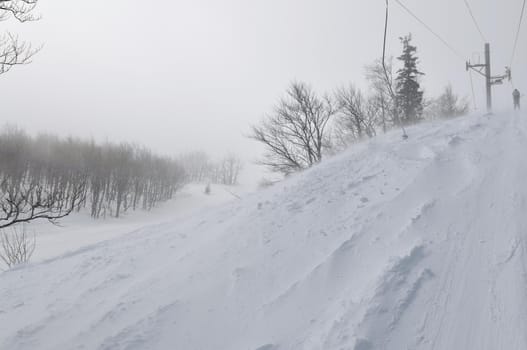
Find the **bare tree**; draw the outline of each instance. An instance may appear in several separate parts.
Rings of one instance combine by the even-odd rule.
[[[0,0],[0,19],[5,20],[11,15],[19,21],[22,22],[32,21],[38,19],[39,17],[34,15],[33,12],[36,7],[39,0]]]
[[[217,161],[212,159],[203,151],[193,152],[184,154],[178,158],[178,159],[185,171],[187,182],[201,183],[205,182],[209,183],[218,184],[233,185],[237,184],[239,175],[243,167],[243,163],[239,157],[233,153],[229,154]]]
[[[185,174],[179,163],[171,159],[155,156],[147,149],[127,144],[116,145],[108,144],[101,146],[94,143],[70,138],[63,140],[53,136],[41,135],[35,138],[27,135],[19,129],[6,128],[0,132],[0,228],[38,219],[44,219],[54,222],[88,205],[93,218],[109,215],[119,216],[131,208],[151,209],[159,202],[171,199],[184,182]]]
[[[438,98],[431,101],[429,108],[427,112],[432,118],[447,118],[456,117],[464,115],[468,113],[470,109],[468,100],[465,98],[461,98],[453,92],[451,84],[445,87],[445,88],[442,94]]]
[[[259,162],[267,166],[273,171],[282,173],[286,175],[309,167],[321,161],[325,150],[328,145],[326,130],[331,117],[336,113],[333,103],[329,97],[319,98],[311,88],[303,83],[293,83],[287,91],[285,98],[281,99],[275,109],[274,113],[262,121],[260,125],[252,126],[251,138],[264,144],[267,150],[264,159]]]
[[[13,66],[22,65],[30,63],[33,57],[39,50],[39,48],[33,48],[31,44],[23,41],[20,41],[17,36],[10,33],[0,36],[0,74],[7,73]],[[37,20],[39,17],[34,15],[33,12],[39,0],[0,0],[0,21],[13,17],[20,22],[24,22]]]
[[[219,182],[225,185],[236,185],[238,182],[238,178],[241,171],[243,167],[243,163],[239,157],[234,154],[229,154],[221,161],[218,167],[219,169]]]
[[[0,229],[21,223],[27,223],[34,220],[41,219],[47,220],[52,223],[67,216],[73,211],[80,200],[83,193],[83,184],[75,185],[67,191],[60,187],[56,187],[51,189],[39,183],[21,181],[3,178],[0,184]]]
[[[13,266],[29,262],[29,261],[33,254],[36,246],[36,239],[35,235],[29,236],[24,225],[20,231],[17,227],[12,227],[10,232],[0,231],[0,260],[9,268],[13,267]]]
[[[376,135],[376,131],[375,126],[378,114],[379,108],[374,100],[364,97],[361,91],[351,85],[348,87],[337,90],[335,97],[338,109],[338,113],[336,121],[335,135],[337,146],[344,147],[353,142],[358,141],[366,137],[372,137]]]
[[[194,182],[201,182],[206,180],[210,180],[210,174],[212,170],[213,166],[209,156],[205,152],[201,151],[196,151],[187,153],[179,157],[179,161],[184,168],[186,172],[187,177],[187,181]]]
[[[19,65],[24,65],[30,63],[32,58],[40,49],[34,49],[31,45],[26,42],[20,42],[17,36],[8,33],[0,37],[0,74],[6,73],[13,67]]]
[[[393,73],[393,60],[391,57],[386,64],[386,72],[384,69],[382,62],[379,60],[368,66],[366,66],[366,79],[370,82],[371,96],[371,102],[377,105],[379,112],[379,117],[378,122],[384,133],[391,127],[398,124],[397,110],[395,104],[393,92],[395,88]]]
[[[20,223],[24,223],[39,219],[44,219],[54,222],[72,212],[82,195],[82,183],[74,183],[73,178],[69,178],[69,172],[63,169],[53,174],[43,166],[44,159],[40,158],[32,149],[42,151],[40,147],[33,146],[30,139],[23,131],[16,129],[6,129],[0,136],[0,179],[0,229]],[[53,183],[48,185],[42,180],[53,178]]]

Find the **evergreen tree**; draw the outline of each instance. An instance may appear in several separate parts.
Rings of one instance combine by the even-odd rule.
[[[411,34],[400,39],[403,45],[403,54],[397,59],[403,62],[403,67],[397,71],[396,84],[396,105],[400,118],[400,122],[407,125],[417,122],[422,118],[423,110],[423,92],[420,87],[419,81],[419,76],[424,74],[417,69],[418,58],[416,55],[417,48],[410,43],[412,39]]]

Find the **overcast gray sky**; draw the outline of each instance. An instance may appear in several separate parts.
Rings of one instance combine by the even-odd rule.
[[[244,137],[251,123],[255,123],[270,110],[292,79],[306,81],[319,91],[330,91],[343,84],[353,83],[364,87],[364,67],[381,55],[384,18],[384,0],[167,0],[151,1],[125,0],[103,1],[41,0],[38,10],[43,16],[42,21],[25,24],[2,22],[3,29],[19,33],[20,37],[45,46],[31,65],[20,67],[0,77],[1,105],[0,123],[15,123],[33,132],[42,131],[114,141],[136,141],[164,154],[176,154],[187,150],[202,149],[214,154],[235,151],[248,158],[256,157],[259,147]],[[470,86],[463,60],[453,54],[392,0],[388,52],[396,57],[401,51],[398,37],[412,32],[421,57],[421,70],[426,73],[422,83],[429,97],[435,95],[450,81],[459,93],[470,95]],[[465,57],[475,56],[483,50],[483,42],[471,20],[462,0],[401,0]],[[494,72],[500,74],[509,63],[522,0],[469,0],[485,35],[492,46]],[[513,72],[518,89],[527,91],[527,22],[522,28]],[[498,108],[510,108],[512,87],[505,85],[494,88]],[[484,106],[484,87],[482,78],[474,76],[478,104],[481,111]]]

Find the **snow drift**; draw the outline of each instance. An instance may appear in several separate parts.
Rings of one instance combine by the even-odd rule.
[[[464,118],[412,127],[409,141],[401,141],[398,131],[379,137],[265,191],[191,217],[154,226],[47,261],[0,274],[0,349],[133,349],[224,350],[347,349],[527,349],[527,118],[519,114]]]

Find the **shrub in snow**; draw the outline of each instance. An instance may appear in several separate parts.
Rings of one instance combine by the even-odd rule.
[[[14,226],[11,227],[9,231],[4,230],[0,232],[0,260],[9,268],[10,268],[16,265],[27,263],[33,254],[36,246],[36,240],[35,235],[29,235],[24,224],[21,230]]]

